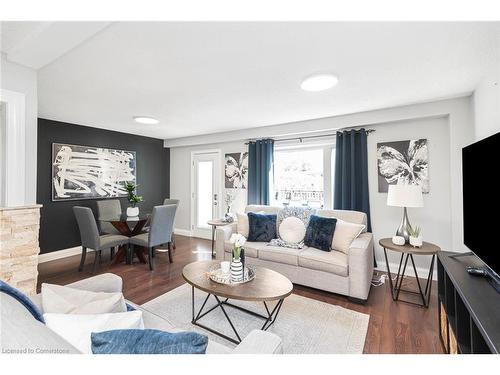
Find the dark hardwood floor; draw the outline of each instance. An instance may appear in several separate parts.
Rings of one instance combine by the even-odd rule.
[[[438,329],[436,284],[433,288],[430,307],[427,309],[402,302],[394,302],[391,298],[388,283],[378,287],[372,287],[367,304],[361,305],[351,302],[346,297],[301,286],[294,286],[294,293],[300,295],[371,315],[364,349],[364,353],[444,353],[438,335]],[[142,304],[183,284],[181,273],[184,266],[193,261],[211,259],[210,248],[210,241],[180,236],[176,236],[177,248],[173,256],[173,263],[169,264],[167,253],[157,253],[155,260],[155,270],[151,272],[146,264],[142,264],[135,260],[133,265],[109,265],[109,253],[103,254],[103,262],[98,272],[102,273],[109,272],[122,276],[124,285],[123,292],[126,298],[138,304]],[[91,276],[93,257],[92,252],[87,258],[87,263],[83,272],[77,272],[80,256],[75,256],[39,264],[39,285],[44,282],[64,285]],[[409,278],[404,284],[404,288],[413,288],[414,279]]]

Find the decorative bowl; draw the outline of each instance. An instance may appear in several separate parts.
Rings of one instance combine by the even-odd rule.
[[[392,239],[393,244],[401,246],[405,245],[405,238],[401,236],[393,236]]]

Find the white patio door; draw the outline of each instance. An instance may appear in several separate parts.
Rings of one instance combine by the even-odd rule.
[[[192,205],[191,226],[194,237],[211,239],[211,227],[206,223],[210,220],[220,217],[220,183],[221,177],[220,173],[221,167],[221,161],[220,152],[218,151],[194,152],[192,155],[192,185],[191,189]]]

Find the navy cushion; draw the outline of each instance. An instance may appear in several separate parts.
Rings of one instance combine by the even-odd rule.
[[[250,212],[248,214],[249,226],[249,230],[248,241],[255,242],[268,242],[278,237],[277,236],[276,226],[277,214],[258,214]]]
[[[20,291],[19,290],[0,280],[0,292],[4,293],[14,298],[24,306],[31,314],[35,319],[43,323],[45,323],[43,316],[43,314],[40,310],[30,299],[30,298]]]
[[[148,329],[123,329],[91,333],[92,351],[95,354],[205,354],[208,343],[208,337],[194,332],[186,332],[170,333],[158,330]]]
[[[319,249],[325,251],[331,251],[331,246],[336,225],[338,219],[334,218],[329,218],[311,215],[307,229],[304,241],[305,245]]]

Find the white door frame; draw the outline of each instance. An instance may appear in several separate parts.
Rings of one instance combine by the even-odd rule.
[[[5,206],[10,207],[25,205],[25,121],[25,94],[4,89],[0,89],[0,101],[5,103],[5,165],[3,189],[5,196]]]
[[[219,202],[216,209],[217,216],[221,216],[221,206],[220,202],[222,195],[221,173],[222,159],[222,154],[221,149],[208,149],[204,150],[199,150],[191,151],[191,155],[190,166],[191,170],[190,177],[190,231],[192,236],[194,236],[195,226],[196,226],[195,209],[195,172],[194,159],[196,155],[205,154],[217,154],[217,158],[218,162],[214,164],[214,169],[216,176],[217,180],[217,189],[215,193],[217,194]],[[207,235],[206,239],[211,239],[211,235]]]

